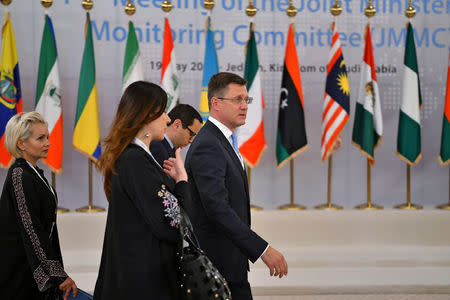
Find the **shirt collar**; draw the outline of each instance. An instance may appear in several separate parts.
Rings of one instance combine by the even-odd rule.
[[[213,124],[217,126],[222,133],[223,133],[227,140],[230,140],[230,138],[233,133],[229,128],[219,121],[213,117],[211,116],[209,116],[208,120],[210,120]]]
[[[174,146],[172,142],[169,137],[165,134],[164,135],[164,136],[167,141],[172,149],[174,149]]]

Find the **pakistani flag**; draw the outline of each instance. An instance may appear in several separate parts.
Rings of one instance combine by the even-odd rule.
[[[418,68],[416,53],[413,30],[411,23],[408,22],[407,27],[407,31],[404,60],[405,68],[404,72],[402,102],[400,110],[399,123],[397,141],[397,155],[403,160],[410,165],[414,165],[418,163],[422,157],[421,148],[420,108],[422,104]]]
[[[239,150],[244,160],[249,167],[253,167],[257,166],[262,155],[266,147],[266,143],[264,133],[263,113],[264,103],[259,66],[259,63],[253,23],[250,23],[250,36],[247,44],[244,77],[247,81],[247,88],[249,96],[253,97],[253,102],[248,105],[247,117],[244,125],[239,127],[238,132],[238,140]]]
[[[441,143],[441,147],[439,157],[439,161],[444,165],[450,164],[450,47],[449,49],[449,57],[447,75],[447,79],[446,94],[444,112],[442,131]]]
[[[175,51],[173,42],[172,33],[169,22],[168,18],[165,18],[164,42],[163,49],[163,53],[161,73],[161,84],[167,93],[168,99],[167,105],[166,112],[169,112],[179,101],[180,88],[179,85],[179,77],[177,72],[177,68],[175,55]]]
[[[352,143],[359,148],[362,153],[369,159],[369,163],[373,166],[374,162],[374,156],[376,148],[380,142],[382,137],[383,131],[382,116],[378,85],[377,81],[370,30],[369,23],[366,28],[365,39],[365,48],[361,70],[361,80],[359,94],[356,105],[353,132],[352,139]]]
[[[304,111],[302,89],[299,64],[297,54],[294,38],[294,25],[292,22],[289,27],[285,55],[279,106],[276,148],[277,168],[279,169],[285,164],[307,148],[307,139],[306,135]]]
[[[139,44],[136,35],[135,29],[132,21],[129,21],[129,26],[126,46],[124,62],[123,68],[122,83],[122,93],[132,82],[143,80],[143,73],[140,53],[139,48]]]
[[[44,116],[48,123],[48,129],[50,134],[49,139],[51,146],[49,149],[48,156],[43,161],[52,172],[61,173],[62,169],[63,139],[63,123],[61,101],[61,95],[57,56],[57,51],[55,37],[51,19],[48,15],[45,15],[45,22],[42,39],[39,64],[38,73],[36,95],[36,106],[35,110]]]

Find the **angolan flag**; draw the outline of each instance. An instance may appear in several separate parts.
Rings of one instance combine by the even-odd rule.
[[[264,103],[259,67],[259,63],[257,49],[254,32],[254,24],[250,22],[250,36],[247,44],[244,77],[247,81],[247,88],[249,96],[253,98],[253,102],[248,105],[246,124],[238,128],[238,140],[239,150],[244,160],[249,167],[255,167],[258,163],[266,147],[266,143],[264,133],[263,113]]]
[[[173,42],[172,33],[169,22],[168,18],[166,16],[165,21],[164,37],[163,54],[162,60],[161,79],[161,85],[165,90],[167,94],[168,98],[166,112],[169,112],[179,101],[180,88],[179,87],[179,77],[177,72],[177,68],[175,55],[175,51]]]
[[[352,138],[352,143],[359,148],[362,153],[369,159],[369,163],[373,166],[374,162],[374,157],[375,151],[382,138],[383,130],[381,106],[378,84],[376,75],[371,36],[370,25],[367,23],[365,35],[365,46],[361,72],[361,78],[359,96],[356,103],[354,123]]]
[[[62,113],[61,90],[57,58],[57,50],[54,32],[51,18],[46,14],[41,46],[38,72],[36,94],[36,111],[43,115],[48,123],[48,129],[50,134],[49,138],[50,146],[47,158],[42,160],[51,171],[59,174],[62,170],[63,142],[63,118]]]
[[[279,169],[285,164],[307,148],[307,139],[305,126],[304,107],[299,65],[294,38],[294,25],[292,22],[289,27],[283,70],[279,107],[277,137],[276,148],[277,168]]]
[[[403,160],[410,165],[414,165],[418,163],[422,157],[421,148],[421,141],[420,108],[422,104],[419,75],[412,24],[408,21],[407,28],[407,32],[405,50],[404,63],[405,67],[404,72],[402,102],[400,110],[397,143],[397,155]]]
[[[141,58],[140,54],[139,45],[134,26],[133,22],[129,20],[129,26],[124,60],[122,80],[122,93],[132,82],[139,81],[144,79],[143,74]]]
[[[441,148],[439,156],[439,161],[444,165],[450,164],[450,47],[449,49],[449,57],[448,68],[447,79],[446,94],[444,112],[442,132],[441,143]]]

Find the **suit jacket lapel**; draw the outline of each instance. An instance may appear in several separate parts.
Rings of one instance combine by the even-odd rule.
[[[241,162],[237,156],[236,152],[235,151],[229,141],[225,138],[224,134],[220,131],[220,129],[211,122],[207,121],[205,125],[208,128],[210,128],[214,135],[218,137],[219,140],[223,146],[232,158],[237,168],[238,168],[243,179],[247,195],[248,197],[248,185],[247,176],[245,171],[242,166]]]
[[[170,145],[166,138],[164,138],[162,142],[166,149],[167,149],[168,155],[170,157],[175,157],[175,152],[174,150]]]

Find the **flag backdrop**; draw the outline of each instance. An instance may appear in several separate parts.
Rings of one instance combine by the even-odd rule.
[[[443,121],[441,141],[441,147],[439,157],[439,161],[444,165],[450,164],[450,47],[449,49],[449,57],[447,75],[446,97],[445,98],[444,114]]]
[[[283,69],[281,89],[279,106],[276,151],[277,164],[279,169],[286,163],[307,148],[307,139],[305,126],[304,107],[303,97],[299,65],[294,38],[294,25],[292,22],[289,26]]]
[[[209,110],[207,92],[207,88],[210,78],[215,74],[219,72],[218,60],[217,55],[215,43],[214,36],[211,25],[211,17],[208,15],[206,23],[206,40],[204,61],[203,68],[202,88],[201,93],[200,109],[200,113],[204,122],[206,121],[209,115]]]
[[[130,19],[129,24],[125,53],[123,69],[122,78],[122,93],[128,85],[136,81],[142,80],[144,79],[141,58],[139,49],[139,45],[134,26],[133,22]]]
[[[42,160],[51,171],[57,173],[61,173],[62,169],[63,143],[63,122],[61,96],[61,90],[57,58],[57,50],[55,37],[51,18],[45,14],[45,21],[41,45],[37,80],[36,97],[35,101],[37,111],[42,114],[48,123],[48,129],[50,134],[49,138],[50,146],[47,158]]]
[[[79,83],[77,104],[73,140],[73,147],[93,160],[97,161],[101,153],[98,115],[96,82],[95,75],[95,64],[93,43],[92,34],[92,30],[89,13],[87,13],[86,20],[86,29],[85,33],[86,37],[81,67]]]
[[[165,112],[169,112],[175,105],[179,103],[179,93],[180,95],[179,78],[177,68],[174,45],[173,40],[172,33],[169,22],[167,16],[165,19],[164,40],[162,61],[161,78],[161,84],[167,93],[168,99],[167,107]]]
[[[253,98],[253,102],[248,105],[247,117],[245,125],[239,127],[238,132],[238,138],[239,150],[246,164],[251,167],[255,167],[258,163],[266,147],[266,143],[264,133],[263,113],[264,105],[264,101],[261,83],[261,79],[259,67],[259,63],[257,49],[254,32],[254,27],[253,23],[250,23],[250,36],[247,44],[244,77],[248,82],[247,85],[248,95]]]
[[[336,24],[332,21],[332,39],[327,68],[327,72],[322,119],[321,156],[322,163],[335,151],[340,148],[341,144],[340,134],[342,130],[349,118],[350,108],[350,95],[349,84],[343,55]]]
[[[4,136],[6,124],[12,116],[22,111],[22,102],[20,80],[18,58],[16,47],[15,38],[9,12],[7,12],[5,16],[5,21],[2,30],[2,50],[0,64],[0,148],[0,167],[8,168],[12,162],[13,157],[8,152],[4,144]]]
[[[363,60],[361,68],[361,79],[359,93],[356,104],[352,141],[369,160],[369,162],[373,167],[374,161],[374,157],[375,151],[382,138],[383,130],[381,106],[378,84],[375,69],[375,65],[373,53],[370,25],[367,23],[365,35],[365,46]]]
[[[397,143],[397,155],[403,160],[410,165],[414,165],[418,163],[422,157],[421,148],[420,109],[422,103],[418,67],[416,53],[413,30],[411,23],[408,21],[407,28],[407,32],[405,50],[404,63],[405,67],[404,69],[403,88],[402,101],[400,110]]]

